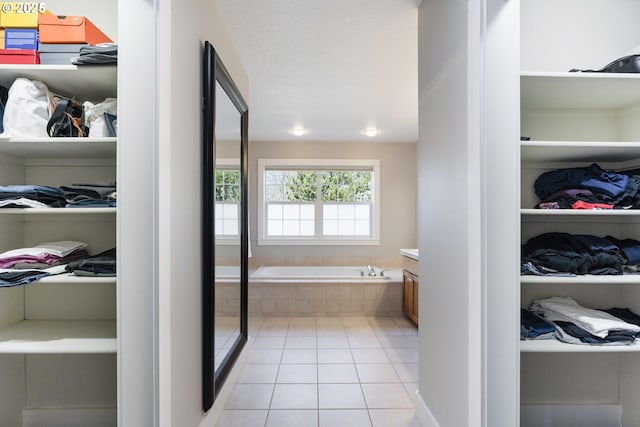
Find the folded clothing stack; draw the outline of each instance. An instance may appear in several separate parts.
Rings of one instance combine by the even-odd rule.
[[[521,308],[521,339],[539,340],[546,339],[551,339],[555,337],[556,327],[551,323],[539,316],[526,309]]]
[[[631,264],[630,260],[634,258],[634,262],[640,262],[640,257],[636,260],[633,256],[636,247],[640,252],[640,241],[635,241],[635,246],[630,239],[620,241],[609,236],[602,237],[580,234],[572,234],[560,232],[549,232],[530,238],[522,247],[522,259],[521,270],[522,274],[543,275],[572,275],[581,274],[604,275],[614,275],[623,274],[627,264]],[[617,241],[629,246],[624,251],[616,244]],[[632,258],[626,258],[627,252],[632,255]],[[634,272],[628,269],[627,273]]]
[[[556,326],[556,338],[561,341],[574,344],[621,345],[633,343],[640,332],[640,317],[628,309],[614,308],[607,310],[599,310],[583,307],[570,297],[553,297],[534,301],[530,308],[531,312],[540,316]]]
[[[57,242],[49,242],[40,244],[34,247],[29,247],[14,249],[0,254],[0,268],[23,268],[28,269],[45,268],[57,265],[65,264],[73,260],[88,256],[85,243],[74,241],[59,241]]]
[[[98,254],[80,259],[69,263],[66,267],[66,271],[71,272],[75,275],[80,276],[103,277],[114,277],[116,274],[116,248],[112,248]]]
[[[71,58],[72,65],[102,65],[117,64],[118,50],[117,44],[111,43],[101,43],[94,46],[85,46],[80,48],[79,55]]]
[[[0,186],[0,207],[7,208],[60,207],[64,207],[66,203],[63,191],[60,189],[46,186],[36,185],[10,185],[8,186]]]
[[[541,209],[640,209],[640,175],[635,175],[635,171],[619,172],[611,171],[602,169],[598,164],[594,163],[587,167],[558,169],[543,173],[537,178],[534,184],[535,193],[541,200],[535,207]]]
[[[103,183],[76,183],[59,187],[66,199],[66,207],[76,208],[87,207],[116,207],[116,182],[105,182]]]

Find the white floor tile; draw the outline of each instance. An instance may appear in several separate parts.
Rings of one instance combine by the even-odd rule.
[[[357,364],[356,366],[360,382],[363,383],[399,383],[402,382],[391,364]]]
[[[282,359],[281,363],[286,364],[317,364],[317,354],[315,349],[285,349],[283,353]]]
[[[377,337],[381,344],[385,348],[417,348],[418,342],[417,337],[412,337],[404,335],[382,335]]]
[[[279,366],[280,365],[275,364],[245,364],[240,374],[237,383],[260,383],[275,384]]]
[[[319,415],[320,427],[370,427],[372,426],[367,410],[320,410]]]
[[[380,342],[376,336],[366,335],[352,335],[348,338],[351,348],[380,348],[382,347]]]
[[[383,409],[410,409],[415,407],[412,400],[407,393],[403,385],[399,383],[394,384],[362,384],[362,388],[365,396],[366,402],[368,408]]]
[[[349,364],[318,364],[318,382],[321,383],[335,384],[342,383],[358,383],[359,381],[355,365],[351,363]]]
[[[420,424],[415,415],[415,410],[411,409],[370,409],[369,412],[373,426],[374,427],[420,427]]]
[[[274,390],[270,409],[318,409],[318,401],[317,384],[276,384]]]
[[[221,415],[216,424],[216,427],[250,427],[263,426],[267,417],[267,410],[224,410]]]
[[[419,382],[419,363],[399,363],[397,364],[393,364],[393,366],[401,380],[404,382]]]
[[[255,364],[276,364],[280,363],[283,354],[283,350],[279,349],[254,349],[252,348],[248,354],[246,363]]]
[[[313,364],[281,364],[277,377],[277,383],[295,383],[299,384],[306,383],[317,383],[317,365]]]
[[[346,335],[340,336],[322,336],[318,335],[317,340],[317,346],[320,350],[322,348],[329,349],[346,349],[350,348],[349,342]]]
[[[351,409],[366,408],[366,406],[361,387],[359,384],[318,384],[319,396],[319,409]]]
[[[295,349],[315,349],[317,346],[317,340],[315,336],[311,337],[304,337],[288,336],[286,339],[285,348],[288,349],[290,348]]]
[[[341,364],[348,363],[353,363],[353,358],[350,349],[318,349],[318,364],[330,364],[337,363]]]
[[[253,339],[251,349],[283,349],[285,344],[286,336],[274,337],[263,336],[259,336]]]
[[[225,405],[225,409],[268,409],[271,399],[274,386],[273,384],[236,384],[229,397]]]
[[[351,351],[356,364],[363,363],[390,363],[390,362],[384,350],[382,349],[352,349]]]
[[[418,363],[419,355],[417,348],[399,348],[401,349],[393,348],[386,348],[385,351],[389,359],[393,363]]]
[[[270,410],[267,419],[266,427],[318,427],[318,410]]]

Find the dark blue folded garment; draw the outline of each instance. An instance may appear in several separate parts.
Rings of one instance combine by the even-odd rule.
[[[598,164],[594,163],[587,167],[559,169],[546,172],[540,175],[534,183],[535,194],[542,200],[545,200],[558,191],[565,189],[574,189],[579,188],[588,189],[597,194],[602,194],[609,197],[614,197],[620,195],[626,190],[629,179],[627,175],[619,174],[612,171],[603,170]]]
[[[45,277],[50,275],[50,273],[42,271],[26,270],[25,271],[7,272],[0,272],[0,287],[9,287],[28,284],[41,279]]]
[[[614,308],[602,310],[628,323],[633,324],[640,326],[640,316],[639,316],[627,308],[612,307]]]
[[[14,199],[22,197],[29,199],[38,201],[52,207],[64,207],[66,200],[63,193],[60,189],[52,187],[36,185],[10,185],[8,186],[0,186],[0,200],[10,199]]]
[[[535,338],[541,335],[551,333],[555,331],[555,326],[549,322],[537,315],[526,309],[521,308],[521,325],[527,332],[526,338]]]

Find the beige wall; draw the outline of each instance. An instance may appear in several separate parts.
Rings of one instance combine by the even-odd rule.
[[[416,199],[417,195],[416,160],[416,143],[394,143],[274,142],[260,142],[250,142],[249,149],[249,217],[250,221],[252,258],[249,263],[253,266],[282,264],[289,265],[294,264],[317,265],[327,264],[336,265],[347,265],[372,263],[378,265],[388,267],[401,265],[400,248],[415,248],[417,243],[416,228]],[[257,172],[257,160],[261,158],[332,159],[379,159],[381,180],[380,197],[381,203],[380,246],[257,246],[257,239]]]

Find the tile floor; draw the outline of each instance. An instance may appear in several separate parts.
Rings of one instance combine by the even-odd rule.
[[[246,362],[217,423],[217,427],[361,427],[416,427],[420,425],[415,417],[414,402],[418,379],[418,335],[416,326],[403,317],[319,317],[315,318],[278,318],[250,319],[250,334],[253,338]]]

